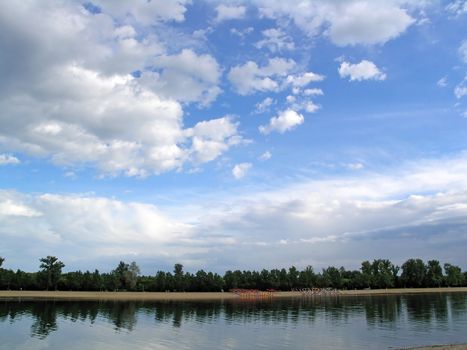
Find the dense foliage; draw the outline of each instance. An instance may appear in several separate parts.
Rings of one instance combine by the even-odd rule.
[[[366,261],[362,262],[360,270],[347,270],[343,267],[338,268],[331,266],[317,273],[310,265],[300,272],[293,266],[289,268],[255,271],[228,271],[222,276],[216,273],[200,270],[193,274],[183,271],[183,265],[175,264],[173,272],[157,271],[154,276],[140,275],[140,270],[135,262],[128,264],[121,261],[115,269],[108,273],[81,271],[62,273],[62,269],[65,265],[55,257],[49,256],[40,259],[40,271],[32,273],[1,268],[5,259],[0,256],[0,289],[23,290],[47,290],[51,289],[81,291],[175,291],[198,292],[229,290],[237,288],[265,290],[269,289],[282,290],[290,290],[300,288],[325,288],[348,289],[411,287],[467,286],[467,272],[462,272],[460,267],[447,263],[442,267],[439,261],[431,260],[426,263],[420,259],[408,259],[400,268],[386,259],[377,259],[372,262]]]

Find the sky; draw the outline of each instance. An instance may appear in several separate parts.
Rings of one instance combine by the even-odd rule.
[[[63,0],[0,1],[0,252],[6,268],[36,271],[41,257],[54,254],[66,264],[65,271],[93,269],[110,272],[120,260],[137,262],[144,274],[171,269],[175,263],[182,263],[187,271],[202,269],[221,273],[229,269],[252,269],[313,266],[317,270],[331,265],[358,269],[362,261],[385,257],[399,265],[409,258],[436,259],[467,268],[467,49],[467,1],[409,0],[254,0],[250,1],[174,0],[67,1]]]

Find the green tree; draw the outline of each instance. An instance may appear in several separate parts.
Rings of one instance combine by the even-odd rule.
[[[343,279],[341,274],[341,270],[340,270],[335,267],[331,266],[323,270],[322,275],[324,286],[325,287],[330,287],[338,289],[341,289],[343,284]]]
[[[316,286],[316,282],[317,278],[312,266],[307,266],[304,270],[300,272],[299,277],[299,281],[300,287],[305,288],[311,288]]]
[[[176,263],[174,266],[174,271],[173,269],[174,274],[174,278],[175,288],[177,291],[184,291],[185,289],[184,282],[184,278],[183,265],[179,263]]]
[[[3,257],[0,257],[0,268],[5,260]]]
[[[439,287],[442,285],[443,281],[443,275],[442,268],[439,261],[437,260],[431,260],[427,262],[426,279],[425,285],[428,287]]]
[[[407,287],[418,287],[416,288],[422,287],[425,280],[426,267],[422,259],[408,259],[402,266],[402,270],[401,279],[403,284]]]
[[[361,265],[361,269],[362,273],[361,278],[361,282],[365,287],[370,288],[373,283],[372,276],[372,267],[370,262],[368,261],[364,261]]]
[[[371,266],[371,271],[373,283],[376,288],[390,288],[394,287],[395,281],[394,270],[394,266],[389,260],[385,259],[375,259]]]
[[[125,289],[126,287],[125,275],[129,268],[129,265],[122,261],[120,261],[117,267],[113,270],[111,274],[116,277],[115,278],[116,284],[115,289]]]
[[[123,275],[124,277],[124,284],[126,288],[126,289],[133,290],[135,289],[137,282],[138,275],[140,274],[140,270],[137,264],[133,260],[130,264],[126,270]]]
[[[289,269],[288,273],[289,289],[296,288],[298,283],[299,273],[295,266],[291,266]]]
[[[446,275],[446,282],[448,286],[462,286],[464,281],[464,275],[463,275],[460,267],[447,263],[444,264],[444,268]]]
[[[65,267],[64,263],[60,261],[56,257],[52,256],[48,256],[45,258],[41,258],[40,261],[41,262],[40,266],[42,275],[45,276],[46,284],[46,290],[52,287],[56,289],[59,280],[61,276],[62,268]]]

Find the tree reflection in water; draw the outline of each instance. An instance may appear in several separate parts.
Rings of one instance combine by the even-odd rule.
[[[97,319],[112,323],[115,332],[125,331],[130,332],[136,328],[139,317],[146,316],[154,319],[156,325],[162,323],[177,328],[182,327],[185,322],[195,322],[199,324],[216,323],[221,319],[227,324],[244,324],[249,323],[302,325],[308,323],[312,326],[317,320],[331,324],[347,323],[356,316],[365,318],[369,327],[395,327],[407,316],[408,320],[421,325],[435,322],[439,328],[447,324],[447,317],[463,317],[467,309],[467,302],[464,294],[425,294],[421,295],[380,296],[364,297],[324,297],[246,301],[225,301],[181,302],[169,301],[163,302],[79,301],[0,301],[0,322],[14,322],[24,316],[32,319],[31,336],[44,339],[51,333],[57,330],[62,321],[80,322],[94,324]]]

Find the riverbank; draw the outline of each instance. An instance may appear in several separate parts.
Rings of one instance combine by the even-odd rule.
[[[248,298],[255,298],[253,295],[247,295],[241,298],[238,294],[227,292],[189,292],[185,293],[177,292],[92,292],[55,291],[0,291],[0,298],[5,299],[56,299],[79,300],[141,300],[139,301],[178,300],[222,300]],[[424,288],[414,289],[410,288],[392,289],[358,290],[348,290],[338,292],[337,296],[361,296],[384,295],[412,294],[431,293],[443,293],[462,292],[467,293],[467,287],[454,288]],[[276,292],[270,293],[267,297],[276,298],[303,297],[302,292],[291,291],[289,292]],[[260,298],[266,298],[264,295]]]
[[[452,344],[450,345],[440,345],[428,346],[411,348],[405,349],[400,349],[403,350],[467,350],[467,344]]]

